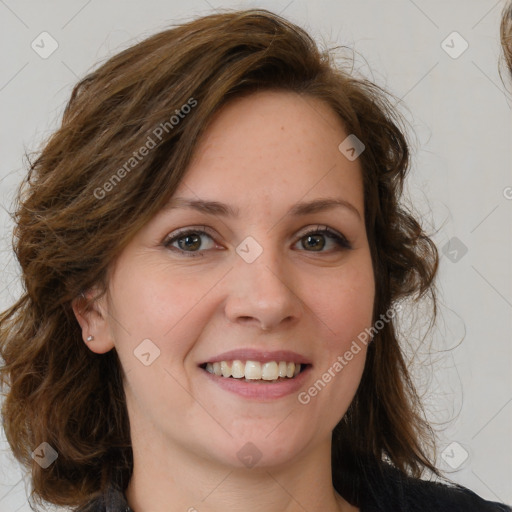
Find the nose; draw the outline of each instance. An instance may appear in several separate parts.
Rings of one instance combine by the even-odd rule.
[[[244,325],[253,324],[264,331],[275,330],[282,326],[297,322],[304,309],[297,291],[293,289],[293,277],[291,269],[285,269],[284,263],[269,249],[265,249],[255,261],[249,263],[238,256],[233,269],[228,275],[230,280],[229,291],[225,308],[226,315],[231,323]]]

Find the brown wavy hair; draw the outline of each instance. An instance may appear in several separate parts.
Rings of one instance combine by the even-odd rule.
[[[386,91],[333,61],[331,50],[321,50],[304,30],[267,10],[247,10],[208,15],[162,31],[111,57],[74,86],[60,126],[30,162],[28,173],[19,188],[15,203],[13,248],[22,271],[23,292],[18,301],[0,315],[0,354],[5,363],[0,372],[2,387],[9,385],[2,408],[4,431],[15,457],[31,471],[34,497],[59,505],[77,507],[100,495],[111,482],[126,490],[132,471],[133,460],[121,365],[115,349],[98,355],[86,347],[70,303],[95,284],[103,296],[108,286],[108,272],[127,243],[169,200],[183,177],[199,139],[216,111],[233,98],[259,90],[283,90],[322,100],[338,114],[348,133],[355,134],[367,147],[359,157],[363,172],[365,221],[371,251],[376,290],[373,315],[375,320],[403,299],[430,298],[436,316],[434,279],[438,265],[438,250],[413,214],[400,201],[410,158],[402,116],[397,113]],[[418,395],[411,380],[393,320],[388,321],[369,346],[363,376],[352,404],[333,432],[332,469],[334,488],[354,504],[360,501],[368,465],[386,460],[406,475],[419,476],[427,469],[439,475],[431,459],[436,438],[424,415]],[[157,128],[193,99],[196,103],[129,172],[119,173],[128,160],[153,136]],[[44,441],[57,450],[58,458],[45,470],[32,460],[30,453]],[[112,184],[113,176],[122,174],[123,182]]]

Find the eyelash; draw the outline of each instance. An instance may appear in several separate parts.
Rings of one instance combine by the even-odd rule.
[[[208,233],[206,226],[202,226],[202,229],[186,228],[178,232],[171,237],[166,238],[163,243],[163,246],[169,249],[182,254],[188,257],[195,257],[204,256],[203,251],[185,251],[177,247],[171,247],[172,243],[191,234],[202,235],[206,235],[213,240],[212,234]],[[334,241],[338,246],[338,250],[351,250],[352,246],[344,236],[331,229],[326,226],[319,226],[302,234],[298,241],[303,238],[315,234],[315,235],[320,234],[325,235],[334,240]],[[336,252],[334,251],[305,251],[308,252],[318,252],[323,253]]]

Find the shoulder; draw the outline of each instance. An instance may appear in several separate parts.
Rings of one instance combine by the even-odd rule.
[[[443,483],[423,480],[406,476],[396,469],[386,464],[382,476],[382,484],[373,490],[369,490],[367,504],[361,508],[361,512],[383,512],[387,511],[400,512],[492,512],[512,512],[512,508],[504,504],[485,500],[472,491],[457,484],[448,485]]]
[[[407,479],[403,486],[404,492],[404,497],[409,506],[409,510],[427,511],[428,510],[436,511],[465,512],[512,512],[511,508],[504,504],[485,500],[469,489],[455,484],[449,485],[437,482],[433,482],[416,479]]]
[[[103,493],[103,494],[91,500],[86,504],[74,511],[76,512],[133,512],[131,508],[128,505],[123,491],[113,484],[109,484],[107,488]]]

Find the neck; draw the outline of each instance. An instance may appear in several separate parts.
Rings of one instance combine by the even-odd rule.
[[[131,431],[134,461],[133,473],[126,492],[128,503],[134,512],[148,511],[155,512],[218,512],[227,510],[249,512],[257,511],[302,512],[306,510],[322,510],[328,512],[354,512],[358,510],[337,494],[332,485],[330,452],[331,448],[330,440],[311,448],[287,463],[277,466],[242,468],[224,465],[196,454],[179,445],[171,445],[168,438],[164,441],[146,430],[142,433],[135,428]]]

